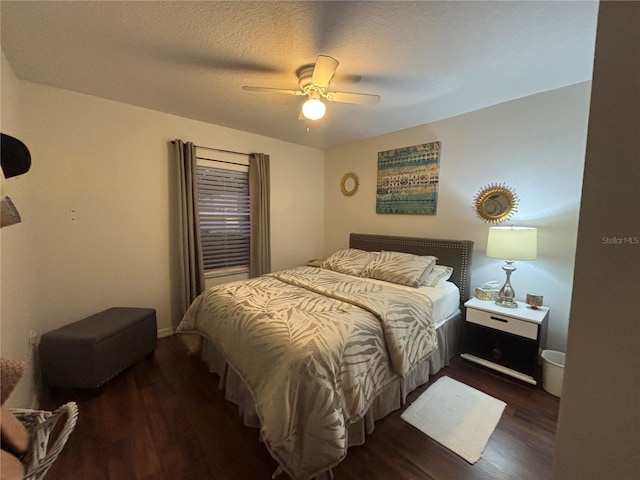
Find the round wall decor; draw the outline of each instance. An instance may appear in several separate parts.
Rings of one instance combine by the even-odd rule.
[[[351,172],[345,174],[342,178],[340,185],[342,193],[346,196],[350,196],[354,195],[357,191],[359,186],[359,180],[356,174]]]
[[[490,184],[480,190],[474,199],[474,204],[477,215],[488,223],[498,223],[506,221],[517,211],[518,198],[514,190],[503,184]]]

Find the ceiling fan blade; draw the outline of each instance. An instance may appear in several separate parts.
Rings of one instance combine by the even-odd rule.
[[[362,94],[358,93],[336,92],[329,92],[325,97],[330,101],[353,104],[366,105],[374,105],[380,103],[380,96],[378,95]]]
[[[296,95],[305,95],[304,91],[297,90],[293,90],[273,88],[262,87],[246,86],[242,86],[242,89],[248,91],[264,92],[271,93],[283,94]]]
[[[317,86],[326,88],[331,80],[339,64],[337,60],[329,56],[319,55],[316,60],[316,62],[312,76],[311,82]]]

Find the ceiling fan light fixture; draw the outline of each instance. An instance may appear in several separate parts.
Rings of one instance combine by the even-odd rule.
[[[326,108],[324,104],[317,98],[311,98],[303,104],[302,109],[303,115],[307,118],[311,120],[316,120],[320,119],[324,116]]]
[[[374,105],[380,102],[380,96],[371,94],[330,91],[330,83],[339,64],[335,58],[324,55],[317,55],[316,64],[304,65],[296,71],[298,82],[299,90],[253,86],[243,86],[242,90],[301,96],[309,96],[302,106],[302,111],[299,115],[299,119],[317,120],[324,117],[326,106],[320,99],[324,98],[330,102],[334,102],[361,105]]]

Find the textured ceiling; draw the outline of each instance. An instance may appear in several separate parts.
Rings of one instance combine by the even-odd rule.
[[[446,118],[529,95],[591,79],[598,2],[562,1],[499,2],[471,1],[370,2],[366,1],[235,2],[109,2],[1,1],[1,48],[19,78],[319,148],[326,148]],[[314,62],[318,54],[334,56],[341,63],[331,84],[333,90],[381,95],[381,102],[374,106],[328,103],[325,118],[315,122],[298,120],[303,97],[242,91],[242,85],[297,89],[296,69]]]

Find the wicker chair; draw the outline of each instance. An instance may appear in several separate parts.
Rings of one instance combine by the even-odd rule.
[[[76,424],[78,416],[78,408],[75,402],[69,402],[52,412],[47,411],[12,408],[12,412],[25,426],[31,435],[31,447],[23,462],[25,466],[25,472],[24,480],[40,480],[44,478],[47,472],[65,445]],[[57,422],[67,415],[60,429],[56,429]]]

